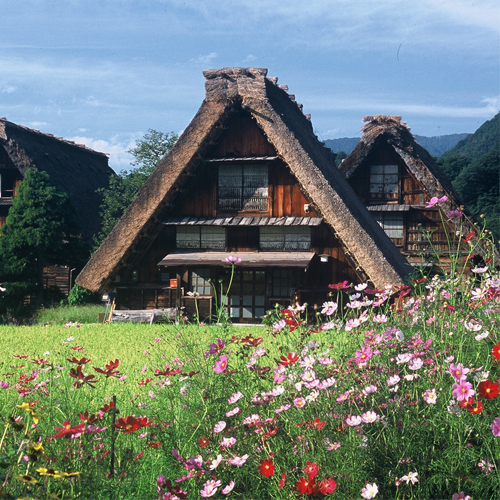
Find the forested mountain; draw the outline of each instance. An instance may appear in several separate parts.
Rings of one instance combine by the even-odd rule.
[[[500,237],[500,112],[495,117],[481,125],[477,131],[461,141],[453,148],[442,156],[439,161],[446,175],[451,179],[454,186],[463,201],[475,216],[485,215],[487,227],[492,231],[498,241]]]
[[[456,145],[460,141],[466,138],[469,134],[463,133],[465,134],[454,134],[429,137],[416,135],[414,136],[417,142],[421,145],[432,155],[438,157]],[[330,148],[333,152],[337,153],[342,151],[348,154],[352,151],[359,141],[359,138],[346,138],[332,139],[325,140],[325,145]]]

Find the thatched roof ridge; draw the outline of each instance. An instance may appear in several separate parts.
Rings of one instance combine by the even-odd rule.
[[[47,172],[52,182],[70,195],[80,220],[84,237],[89,238],[100,229],[100,221],[99,210],[100,198],[95,191],[99,188],[107,186],[113,171],[108,165],[108,158],[106,154],[95,151],[85,146],[10,122],[4,118],[0,118],[0,146],[4,148],[13,164],[18,169],[22,175],[30,168]]]
[[[278,87],[276,79],[266,79],[267,70],[260,68],[224,68],[205,71],[206,96],[198,112],[172,149],[160,163],[122,218],[77,278],[79,284],[93,291],[104,289],[136,246],[144,246],[141,240],[150,233],[155,224],[161,224],[161,215],[174,200],[176,191],[201,161],[210,144],[222,133],[224,123],[231,113],[243,108],[250,113],[284,162],[288,165],[305,192],[317,207],[324,219],[334,230],[357,269],[377,286],[393,283],[401,283],[409,266],[382,230],[373,220],[334,165],[335,156],[314,135],[310,121],[302,114],[301,108],[285,91]]]

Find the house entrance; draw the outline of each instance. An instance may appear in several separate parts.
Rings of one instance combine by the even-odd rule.
[[[266,302],[266,272],[262,269],[235,269],[232,283],[229,291],[228,302],[228,309],[229,315],[232,321],[251,322],[261,319],[265,314]],[[231,270],[223,270],[225,274],[223,282],[226,291],[229,284]]]

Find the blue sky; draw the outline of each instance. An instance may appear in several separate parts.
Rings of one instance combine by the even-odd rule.
[[[358,136],[364,115],[400,114],[415,134],[428,136],[474,131],[500,109],[500,3],[496,0],[355,0],[87,0],[0,0],[0,114],[13,122],[76,141],[110,154],[110,164],[116,171],[129,167],[130,156],[125,152],[150,128],[180,133],[187,126],[204,99],[203,69],[233,66],[264,67],[293,93],[311,118],[319,139]]]

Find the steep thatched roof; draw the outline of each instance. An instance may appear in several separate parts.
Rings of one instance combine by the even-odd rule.
[[[206,79],[206,96],[198,112],[172,149],[160,163],[129,208],[77,278],[79,285],[94,291],[104,289],[133,251],[145,247],[144,239],[149,237],[161,221],[162,213],[174,202],[175,194],[202,161],[208,149],[220,136],[230,116],[243,109],[250,113],[278,154],[289,167],[305,193],[312,201],[326,223],[330,225],[356,268],[377,286],[393,283],[401,283],[407,272],[408,264],[358,199],[346,181],[334,166],[335,156],[313,134],[311,123],[291,96],[278,86],[276,78],[266,78],[267,70],[250,68],[224,68],[203,72]]]
[[[0,118],[0,146],[4,148],[14,167],[18,169],[22,175],[30,168],[47,172],[51,181],[70,195],[79,217],[84,237],[90,239],[100,228],[99,206],[100,198],[95,192],[98,188],[108,186],[109,177],[113,172],[109,166],[107,156],[81,145],[45,133],[12,123],[4,118]]]
[[[435,197],[440,198],[446,195],[448,200],[441,205],[445,214],[460,207],[463,209],[464,217],[462,224],[464,232],[474,231],[477,235],[477,230],[472,216],[465,206],[463,207],[459,196],[446,176],[435,160],[421,145],[417,143],[406,123],[401,121],[401,116],[378,115],[363,117],[365,124],[362,129],[363,135],[360,141],[348,157],[339,166],[340,171],[348,180],[361,165],[362,165],[374,148],[383,145],[388,145],[397,153],[411,173],[423,186],[430,198]],[[499,251],[495,250],[497,256]]]
[[[364,161],[374,146],[381,144],[389,144],[402,159],[411,173],[420,181],[431,197],[435,195],[439,198],[446,194],[456,207],[460,205],[458,196],[448,179],[439,167],[433,157],[421,146],[417,143],[406,123],[402,122],[400,116],[376,115],[378,116],[367,116],[362,120],[367,123],[362,129],[363,135],[360,141],[348,157],[340,165],[340,171],[348,179]]]

